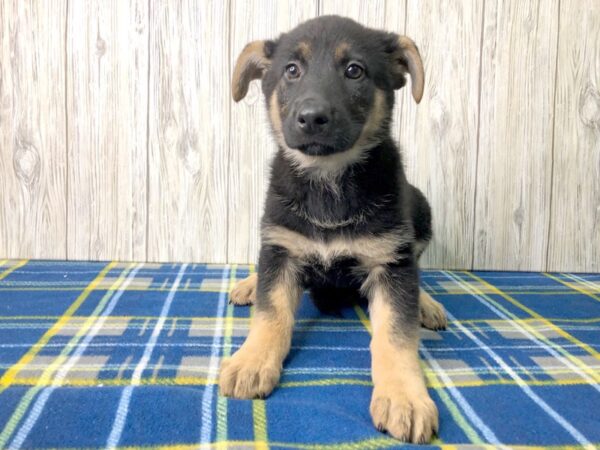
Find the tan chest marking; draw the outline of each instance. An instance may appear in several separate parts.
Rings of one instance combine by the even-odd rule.
[[[397,261],[398,257],[397,249],[401,246],[410,243],[411,235],[404,231],[386,233],[378,236],[365,236],[351,239],[345,238],[337,238],[327,241],[311,239],[301,234],[280,226],[264,227],[262,239],[264,244],[278,245],[287,249],[292,256],[303,260],[316,257],[327,267],[337,258],[344,257],[354,257],[367,269]]]

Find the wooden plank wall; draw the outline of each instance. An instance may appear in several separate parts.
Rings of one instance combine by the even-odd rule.
[[[475,239],[474,266],[492,269],[539,270],[546,266],[550,205],[556,54],[558,31],[558,0],[487,1],[485,7],[481,69],[479,136],[475,212]]]
[[[40,8],[38,1],[0,1],[0,256],[12,258],[24,257],[39,258],[67,258],[67,158],[65,44],[66,20],[66,2],[56,2],[51,11]]]
[[[587,271],[600,272],[600,4],[597,0],[577,1],[562,1],[560,5],[559,24],[558,63],[556,67],[555,116],[554,122],[553,171],[547,262],[547,270],[557,271],[572,267]]]
[[[229,213],[228,228],[228,261],[237,262],[253,262],[258,258],[260,214],[263,208],[269,170],[269,161],[274,152],[273,140],[270,135],[266,112],[259,83],[253,82],[245,99],[236,105],[230,99],[232,128],[229,134],[229,184],[228,209]],[[318,14],[317,0],[298,0],[287,2],[276,0],[232,0],[231,7],[230,60],[230,74],[235,64],[235,60],[246,44],[254,40],[276,37],[277,32],[286,30]],[[265,34],[267,30],[275,30],[272,35]]]
[[[220,0],[205,1],[150,2],[150,21],[149,147],[147,240],[147,259],[153,261],[225,261],[227,256],[227,232],[228,210],[227,201],[228,179],[228,143],[230,123],[229,66],[229,8]]]
[[[130,260],[146,258],[147,158],[148,70],[148,18],[147,3],[142,1],[95,0],[86,2],[72,1],[68,5],[66,43],[67,65],[67,152],[68,156],[67,185],[67,257],[71,259],[107,259]]]
[[[0,258],[48,258],[218,262],[254,262],[258,252],[260,219],[270,159],[274,152],[258,83],[253,83],[247,97],[239,105],[232,102],[228,87],[236,57],[247,42],[276,36],[306,19],[321,14],[342,14],[372,26],[410,35],[419,45],[426,68],[426,91],[421,105],[413,104],[408,89],[398,92],[392,132],[402,145],[408,178],[425,192],[433,206],[436,238],[424,257],[425,267],[469,269],[600,271],[600,2],[593,0],[483,0],[475,2],[424,0],[286,0],[190,0],[179,2],[152,2],[147,0],[69,1],[44,2],[9,0],[0,2]]]

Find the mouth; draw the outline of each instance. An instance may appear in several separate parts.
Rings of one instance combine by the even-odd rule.
[[[307,144],[298,145],[297,149],[303,153],[310,156],[325,156],[333,154],[339,151],[334,147],[329,145],[317,143],[309,143]]]

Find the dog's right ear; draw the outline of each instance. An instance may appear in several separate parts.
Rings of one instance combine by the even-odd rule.
[[[233,74],[232,85],[232,94],[234,101],[238,102],[244,98],[248,91],[249,85],[252,80],[262,78],[271,65],[271,59],[275,46],[275,42],[267,40],[268,41],[254,41],[246,45],[237,60]]]

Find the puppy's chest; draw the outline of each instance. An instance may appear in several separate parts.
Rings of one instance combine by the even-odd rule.
[[[401,222],[398,207],[398,192],[385,189],[375,190],[356,176],[344,175],[340,180],[322,180],[318,182],[312,182],[308,181],[304,184],[297,183],[293,185],[293,189],[286,189],[280,197],[284,199],[282,203],[283,208],[300,223],[300,229],[303,223],[317,229],[333,231],[342,229],[353,230],[363,236],[381,229],[387,229],[394,224]]]
[[[400,230],[376,235],[340,236],[327,239],[311,238],[282,226],[268,226],[263,231],[263,242],[285,248],[291,257],[303,264],[322,268],[325,272],[345,261],[342,267],[368,270],[377,266],[391,263],[397,261],[400,256],[400,250],[410,243],[410,236]]]
[[[318,189],[309,189],[301,196],[293,199],[291,203],[291,209],[301,220],[305,220],[315,226],[325,228],[331,228],[361,223],[365,221],[368,211],[367,202],[359,202],[351,190],[336,184],[323,185]]]

